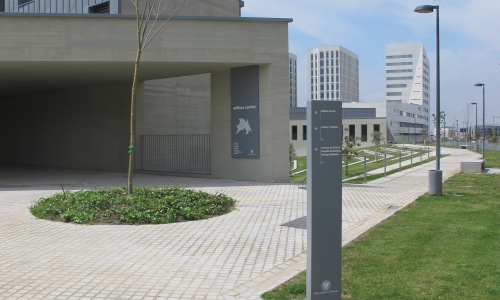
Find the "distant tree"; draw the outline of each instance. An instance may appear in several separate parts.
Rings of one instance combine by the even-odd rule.
[[[296,153],[293,143],[289,143],[289,161],[291,166],[292,161],[296,158]],[[292,171],[290,165],[289,172],[291,176]]]
[[[446,115],[444,111],[441,111],[440,114],[439,118],[441,127],[440,125],[441,130],[443,129]],[[436,128],[436,116],[437,115],[433,114],[432,115],[434,126],[435,130]],[[441,136],[441,140],[443,140],[445,138],[442,134]],[[437,133],[436,131],[436,135],[437,137]]]
[[[358,152],[355,147],[358,147],[362,144],[360,143],[361,139],[360,137],[350,137],[349,134],[349,129],[345,127],[344,131],[343,144],[342,153],[344,156],[345,171],[345,175],[348,175],[348,165],[352,155],[356,155]]]
[[[378,131],[374,131],[371,135],[372,139],[371,141],[375,146],[375,160],[378,160],[378,156],[381,144],[382,144],[384,140],[382,132]]]
[[[425,146],[427,140],[428,134],[428,129],[426,128],[422,128],[420,134],[423,140]]]

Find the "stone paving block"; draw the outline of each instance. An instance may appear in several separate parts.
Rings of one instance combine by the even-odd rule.
[[[59,190],[49,182],[63,178],[69,189],[79,190],[100,186],[120,186],[123,181],[122,174],[79,171],[68,171],[61,177],[57,170],[35,170],[28,174],[16,174],[15,170],[9,169],[10,176],[3,176],[0,169],[0,298],[5,299],[38,296],[42,299],[98,299],[258,299],[261,293],[276,286],[305,269],[307,238],[306,230],[282,225],[306,216],[307,191],[303,184],[274,184],[137,174],[136,185],[147,186],[150,181],[165,187],[174,185],[216,193],[222,192],[236,199],[238,209],[226,215],[201,221],[174,224],[133,226],[99,225],[90,226],[59,223],[35,219],[27,210],[36,199],[49,196]],[[363,185],[343,184],[343,236],[352,240],[394,212],[394,207],[404,207],[427,190],[427,172],[433,165],[428,164]],[[442,149],[452,155],[442,158],[443,178],[448,178],[460,169],[459,161],[475,158],[474,154],[456,149]]]

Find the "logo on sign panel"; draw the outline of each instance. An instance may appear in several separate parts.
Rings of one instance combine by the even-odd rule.
[[[330,281],[326,280],[322,282],[321,287],[323,291],[326,291],[330,290],[331,286],[331,285]]]

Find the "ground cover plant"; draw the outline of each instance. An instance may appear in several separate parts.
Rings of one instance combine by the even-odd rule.
[[[223,194],[213,194],[175,187],[167,189],[153,188],[135,188],[133,195],[127,195],[127,190],[123,188],[104,189],[72,192],[64,191],[39,200],[30,207],[31,212],[36,218],[80,224],[160,224],[203,219],[224,214],[234,210],[235,200]]]
[[[418,198],[413,204],[397,213],[371,230],[349,246],[343,248],[342,261],[342,299],[500,299],[500,229],[500,174],[467,174],[459,173],[443,184],[443,195],[438,197],[425,195]],[[263,299],[305,299],[305,273],[302,273],[289,282],[263,295]],[[489,167],[500,168],[500,151],[486,152],[487,163]]]

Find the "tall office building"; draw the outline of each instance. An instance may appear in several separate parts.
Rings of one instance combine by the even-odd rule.
[[[392,110],[388,110],[388,114],[390,121],[389,125],[390,131],[396,141],[413,141],[418,136],[428,130],[429,120],[430,80],[430,73],[429,62],[424,48],[422,44],[392,44],[386,46],[386,101],[394,103],[396,106]]]
[[[424,48],[422,44],[393,44],[391,45],[386,45],[386,101],[423,105],[427,108],[429,107],[430,78],[429,67],[429,62]]]
[[[325,46],[308,50],[308,75],[309,79],[308,86],[308,96],[310,100],[330,100],[346,102],[359,102],[359,69],[358,56],[354,53],[341,46]]]
[[[297,57],[294,53],[289,53],[289,80],[290,102],[290,107],[297,107]]]

